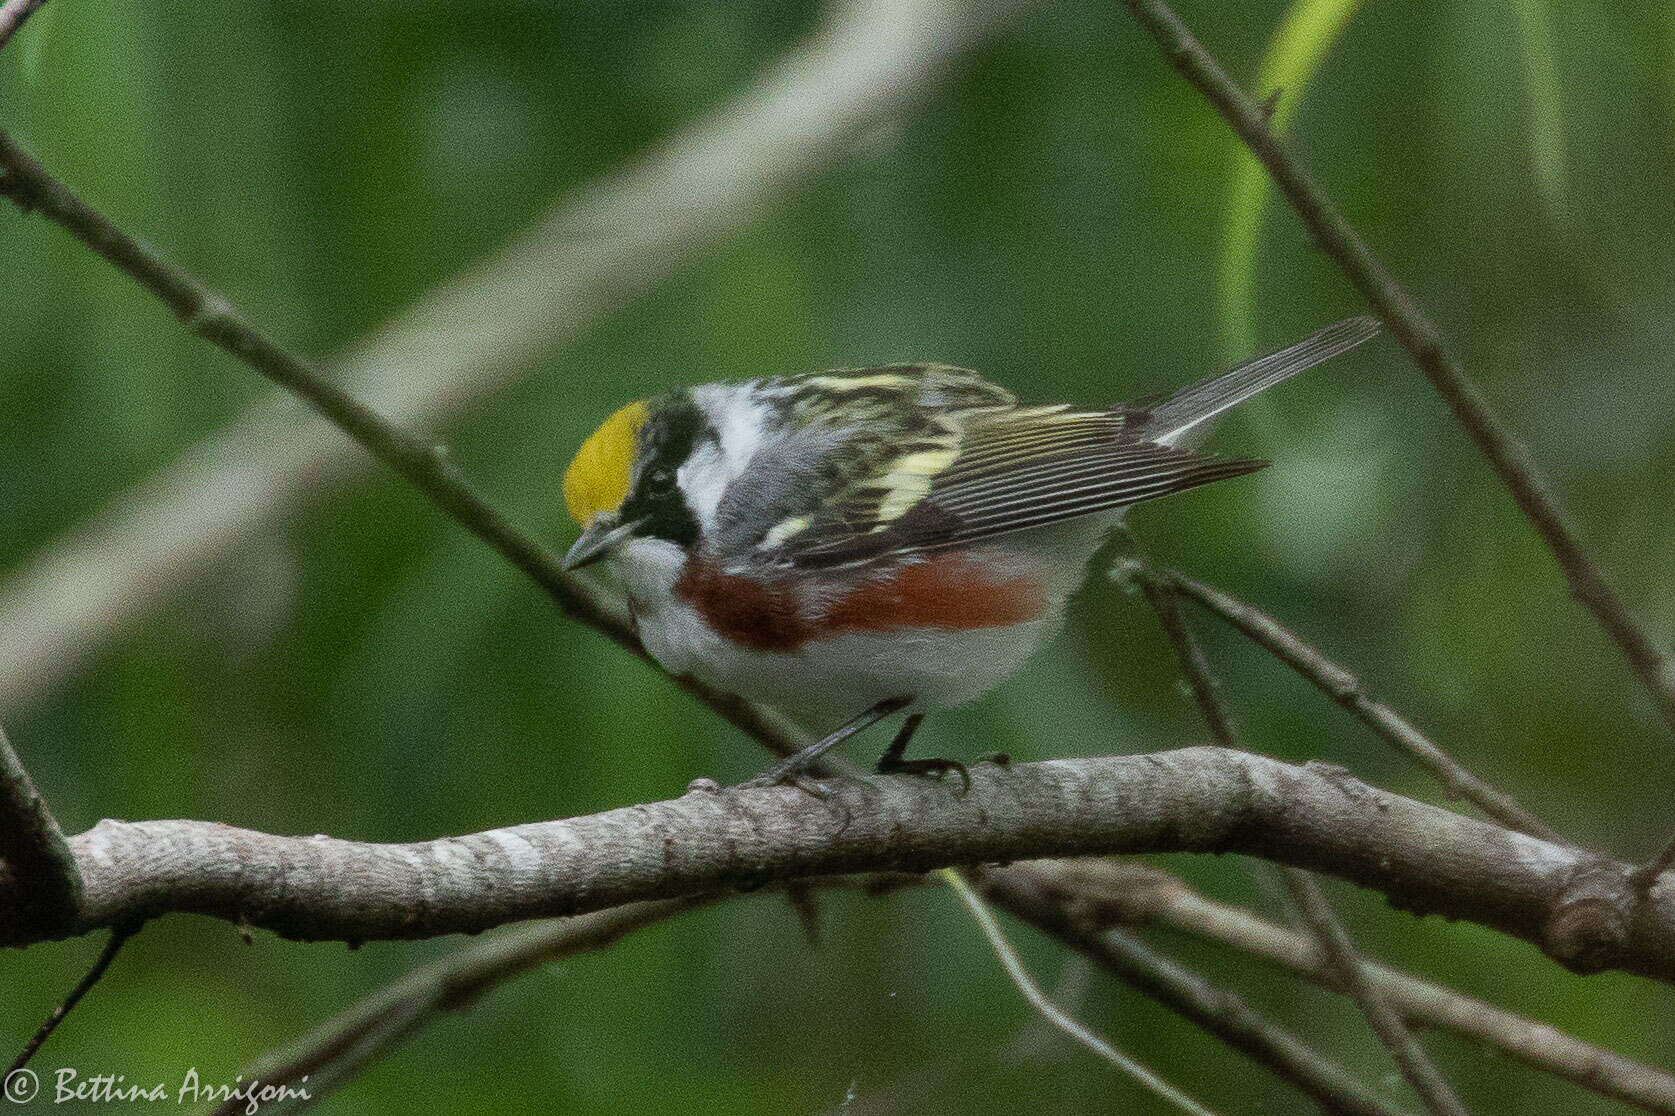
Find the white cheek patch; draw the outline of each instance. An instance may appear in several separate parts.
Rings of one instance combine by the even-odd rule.
[[[746,469],[762,443],[764,408],[752,398],[748,388],[740,385],[706,385],[693,389],[694,400],[716,431],[717,440],[699,443],[677,473],[678,481],[702,529],[707,533],[713,529],[720,500],[727,486]]]
[[[727,467],[734,476],[742,472],[761,445],[765,414],[763,406],[753,399],[749,387],[735,385],[711,385],[698,399],[699,405],[704,408],[719,434],[720,447]]]
[[[707,534],[713,527],[719,502],[731,475],[721,451],[714,443],[704,443],[699,445],[677,471],[677,481],[702,530]]]

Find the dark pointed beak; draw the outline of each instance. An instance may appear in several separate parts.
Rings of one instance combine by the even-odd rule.
[[[603,558],[638,526],[637,522],[619,523],[615,517],[602,514],[596,517],[584,530],[562,559],[561,568],[566,572],[574,570]]]

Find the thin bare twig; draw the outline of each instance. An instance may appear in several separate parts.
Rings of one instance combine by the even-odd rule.
[[[189,329],[304,400],[543,589],[568,616],[604,634],[643,659],[649,659],[620,603],[588,580],[562,572],[557,556],[520,530],[475,493],[442,448],[400,427],[330,382],[314,366],[272,342],[249,324],[225,298],[162,259],[154,250],[129,236],[81,200],[0,130],[0,193],[56,222],[163,302]],[[788,722],[739,699],[712,690],[685,677],[677,683],[717,710],[724,718],[761,739],[783,743],[795,738]]]
[[[1378,1099],[1343,1068],[1268,1017],[1231,989],[1217,984],[1155,950],[1127,931],[1112,929],[1101,934],[1089,946],[1089,953],[1104,960],[1108,967],[1121,966],[1137,986],[1156,990],[1157,998],[1178,997],[1192,1013],[1187,1017],[1304,1091],[1328,1114],[1350,1116],[1401,1116],[1401,1109]]]
[[[1287,887],[1312,931],[1326,961],[1362,1011],[1374,1033],[1390,1052],[1403,1076],[1415,1090],[1428,1111],[1437,1116],[1467,1116],[1464,1106],[1373,981],[1368,978],[1356,949],[1314,880],[1304,872],[1288,868],[1282,870]]]
[[[1179,607],[1175,587],[1156,576],[1145,562],[1130,558],[1119,571],[1121,575],[1134,578],[1144,593],[1174,649],[1184,677],[1215,740],[1223,747],[1241,748],[1234,719],[1219,691],[1219,683]]]
[[[1211,1111],[1158,1076],[1147,1067],[1126,1055],[1049,1000],[1036,984],[1006,938],[998,922],[975,890],[955,869],[945,868],[938,871],[939,877],[956,893],[983,933],[1007,974],[1028,1003],[1048,1022],[1068,1036],[1135,1080],[1150,1092],[1194,1116],[1215,1116]]]
[[[1079,935],[1068,929],[1064,932],[1073,947],[1131,973],[1139,985],[1166,988],[1214,1033],[1225,1032],[1229,1044],[1248,1053],[1304,1089],[1329,1112],[1389,1112],[1387,1108],[1360,1087],[1346,1072],[1265,1018],[1229,990],[1215,988],[1199,976],[1150,951],[1135,937],[1113,930],[1101,934],[1084,929]],[[1179,608],[1176,586],[1154,573],[1143,559],[1129,558],[1114,572],[1119,579],[1133,580],[1145,594],[1174,649],[1183,674],[1213,735],[1223,747],[1242,749],[1233,718],[1219,692],[1219,682]]]
[[[1087,916],[1094,909],[1085,896],[1059,890],[1055,862],[984,870],[978,880],[986,897],[993,903],[1087,957],[1129,985],[1251,1059],[1307,1095],[1332,1116],[1393,1116],[1397,1111],[1376,1098],[1339,1065],[1266,1016],[1236,992],[1213,983],[1127,933],[1098,925]]]
[[[1022,4],[1014,0],[839,0],[806,38],[745,89],[637,156],[569,190],[492,256],[464,264],[393,318],[326,361],[331,379],[382,413],[413,428],[433,427],[517,379],[594,324],[768,213],[854,149],[855,138],[912,112],[963,54],[990,37]],[[339,489],[370,464],[364,454],[324,423],[313,422],[285,392],[274,392],[46,545],[0,584],[0,709],[19,708],[61,682],[134,620],[288,513]]]
[[[88,971],[53,1011],[46,1018],[4,1074],[0,1074],[0,1081],[23,1068],[29,1063],[45,1042],[83,998],[100,980],[128,939],[138,932],[142,923],[134,922],[113,928],[100,954]]]
[[[0,193],[59,224],[162,301],[190,330],[304,400],[540,586],[568,613],[632,646],[613,627],[598,596],[579,580],[562,573],[556,558],[477,497],[441,448],[383,419],[374,410],[331,383],[313,366],[277,345],[250,325],[230,302],[113,225],[56,179],[0,130]]]
[[[1392,709],[1368,696],[1359,680],[1264,612],[1219,590],[1174,571],[1157,571],[1154,576],[1215,614],[1298,673],[1375,732],[1381,738],[1414,760],[1442,785],[1445,795],[1463,797],[1506,826],[1562,844],[1565,838],[1510,795],[1477,776]]]
[[[1012,890],[1041,898],[1030,902],[1035,909],[1064,910],[1072,925],[1086,929],[1154,926],[1226,946],[1337,992],[1344,991],[1314,940],[1308,935],[1268,921],[1241,908],[1210,900],[1169,873],[1128,858],[1100,857],[1028,862],[987,870],[985,884],[1005,883]],[[1640,1063],[1476,998],[1371,961],[1364,961],[1363,970],[1410,1026],[1442,1030],[1496,1050],[1528,1066],[1605,1096],[1662,1116],[1675,1116],[1675,1074]],[[1012,909],[999,895],[990,892],[997,904]]]
[[[46,0],[6,0],[0,7],[0,49],[4,47],[33,13],[45,4]]]
[[[1252,1056],[1279,1064],[1281,1075],[1298,1082],[1330,1112],[1389,1111],[1335,1065],[1257,1013],[1232,992],[1215,988],[1196,975],[1160,956],[1147,957],[1147,947],[1133,936],[1112,930],[1102,934],[1086,933],[1080,948],[1111,963],[1139,969],[1138,979],[1168,986],[1232,1036],[1226,1040],[1240,1049],[1248,1047],[1260,1052]],[[1116,573],[1135,581],[1142,589],[1172,645],[1183,674],[1215,739],[1224,747],[1243,749],[1230,709],[1219,692],[1219,681],[1180,610],[1177,588],[1165,578],[1158,576],[1143,559],[1131,558]]]
[[[0,887],[0,906],[9,905],[16,911],[10,917],[38,927],[46,937],[73,923],[81,901],[81,878],[74,858],[58,824],[5,735],[0,728],[0,862],[8,866],[16,884],[9,888]]]
[[[336,1092],[396,1046],[444,1015],[470,1006],[494,987],[542,965],[581,953],[606,949],[630,933],[716,901],[726,893],[712,893],[679,899],[636,903],[571,918],[538,922],[472,944],[403,975],[282,1049],[263,1056],[243,1071],[242,1080],[298,1089],[299,1093],[262,1109],[274,1112],[301,1112]],[[242,1113],[244,1102],[234,1097],[211,1110],[217,1116]]]
[[[1568,583],[1572,596],[1592,613],[1638,675],[1666,723],[1675,729],[1675,668],[1632,617],[1603,571],[1580,543],[1577,532],[1523,444],[1501,424],[1479,389],[1445,348],[1434,325],[1271,133],[1262,107],[1252,102],[1162,0],[1123,0],[1173,65],[1215,108],[1264,167],[1318,245],[1338,265],[1441,396],[1553,554]]]

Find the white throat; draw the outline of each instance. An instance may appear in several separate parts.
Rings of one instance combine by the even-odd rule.
[[[604,564],[621,583],[637,613],[659,608],[663,602],[673,597],[675,586],[683,571],[687,556],[682,548],[668,540],[644,537],[630,537],[612,551]]]

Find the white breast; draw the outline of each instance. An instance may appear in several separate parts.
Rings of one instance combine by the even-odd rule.
[[[852,632],[806,643],[793,652],[758,651],[725,640],[705,625],[692,606],[672,596],[649,609],[636,604],[641,636],[649,653],[668,671],[692,675],[708,685],[771,705],[816,729],[831,729],[885,699],[914,696],[920,708],[946,708],[971,700],[1014,675],[1057,624],[1057,615],[1011,626],[964,630],[928,629],[893,632]]]
[[[882,632],[850,632],[805,643],[793,651],[762,651],[741,646],[717,634],[674,589],[684,567],[686,553],[669,542],[645,539],[629,540],[609,562],[625,583],[647,652],[670,673],[688,674],[711,686],[771,705],[817,729],[832,729],[885,698],[915,697],[919,708],[943,708],[967,702],[1011,677],[1059,626],[1065,598],[1082,580],[1086,564],[1111,521],[1080,520],[1033,533],[1018,542],[1039,562],[1043,548],[1051,553],[1045,610],[1040,618],[1013,625],[961,630],[929,628]]]

